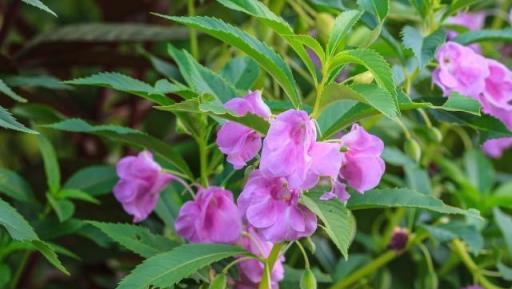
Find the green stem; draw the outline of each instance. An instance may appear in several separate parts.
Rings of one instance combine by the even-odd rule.
[[[280,254],[281,249],[284,247],[284,243],[279,243],[274,245],[269,255],[265,261],[265,264],[262,279],[260,283],[258,288],[261,289],[271,289],[271,273],[274,265],[278,258]]]
[[[309,269],[310,267],[310,265],[308,257],[306,252],[304,248],[300,242],[299,241],[295,241],[295,242],[300,250],[304,258],[305,266],[306,269]]]
[[[197,31],[191,28],[190,33],[190,40],[191,52],[192,56],[196,59],[199,59],[199,53],[197,35]],[[187,4],[188,11],[188,15],[191,16],[195,16],[195,11],[194,0],[188,0],[188,6]]]
[[[21,258],[20,264],[15,273],[11,281],[10,287],[8,288],[15,289],[16,289],[18,284],[19,280],[20,279],[31,252],[30,251],[26,251],[21,254],[23,254]]]
[[[206,141],[203,137],[197,139],[198,144],[199,148],[200,168],[200,182],[203,187],[207,187],[208,185],[208,170],[207,165],[208,157],[208,153]]]

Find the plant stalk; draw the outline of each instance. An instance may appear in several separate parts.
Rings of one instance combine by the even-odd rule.
[[[274,265],[278,258],[282,248],[284,247],[284,243],[278,243],[273,246],[271,251],[269,255],[265,261],[265,264],[262,279],[260,283],[258,288],[261,289],[271,289],[271,273]]]

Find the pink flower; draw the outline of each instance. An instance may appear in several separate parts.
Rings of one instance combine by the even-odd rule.
[[[121,159],[117,165],[117,174],[120,179],[113,190],[114,196],[122,205],[124,209],[128,214],[133,215],[133,222],[139,222],[147,218],[149,214],[153,211],[159,198],[160,193],[169,183],[173,178],[172,174],[162,172],[161,167],[154,161],[151,153],[147,151],[143,151],[136,156],[128,156]]]
[[[512,137],[505,137],[503,138],[491,139],[484,142],[482,146],[482,151],[483,149],[484,153],[493,158],[500,158],[504,152],[506,150],[511,147],[512,147]]]
[[[477,99],[485,87],[485,80],[489,75],[489,71],[486,59],[469,48],[460,45],[454,42],[447,42],[438,49],[436,58],[439,64],[438,68],[434,70],[432,76],[433,82],[443,90],[443,94],[447,96],[453,92],[457,92],[463,95]]]
[[[237,284],[237,288],[257,288],[263,276],[264,264],[254,258],[249,260],[240,262],[239,264],[241,279]],[[273,243],[262,240],[253,227],[249,226],[247,230],[247,235],[242,237],[240,241],[241,246],[257,256],[265,258],[269,256]],[[274,265],[271,273],[272,289],[278,289],[278,282],[284,278],[284,269],[283,264],[284,260],[284,256],[280,256]]]
[[[299,203],[300,191],[289,187],[285,178],[272,176],[268,175],[261,171],[254,171],[250,176],[238,200],[239,209],[249,224],[253,226],[265,239],[272,242],[291,241],[311,235],[316,230],[317,222],[316,216],[308,209]]]
[[[493,116],[501,120],[508,128],[512,130],[512,72],[506,67],[500,63],[494,60],[488,59],[488,67],[490,74],[485,80],[485,87],[482,95],[480,99],[484,112]]]
[[[200,189],[195,198],[195,200],[186,202],[181,208],[175,224],[176,232],[191,242],[204,243],[234,243],[239,239],[242,227],[241,220],[238,209],[233,200],[232,193],[222,188],[212,187]]]
[[[460,12],[456,15],[451,17],[446,21],[450,24],[453,24],[465,27],[472,31],[477,31],[483,28],[485,21],[486,16],[487,16],[485,12],[478,12],[474,13],[468,12]],[[452,30],[448,30],[448,40],[452,40],[456,37],[458,33]],[[480,52],[480,46],[477,44],[472,44],[467,46],[476,52]]]
[[[218,132],[216,142],[222,152],[227,155],[227,161],[231,163],[235,169],[239,169],[245,166],[247,161],[251,160],[257,154],[261,147],[261,135],[252,129],[235,122],[227,121]],[[242,98],[235,98],[225,103],[225,107],[231,111],[241,116],[251,113],[266,119],[270,119],[271,113],[267,105],[263,102],[260,91],[254,91]]]
[[[378,185],[385,171],[385,164],[381,156],[384,149],[384,144],[381,139],[367,132],[359,124],[354,124],[350,132],[341,137],[341,143],[344,151],[342,165],[339,174],[340,180],[334,178],[332,182],[332,190],[322,196],[322,200],[328,200],[337,197],[344,202],[348,200],[349,196],[343,183],[347,184],[356,190],[361,193],[372,189]]]
[[[331,179],[336,178],[340,171],[343,159],[343,155],[340,151],[340,143],[316,142],[315,141],[308,152],[311,159],[306,179],[302,185],[302,189],[309,189],[315,186],[318,182],[320,177],[330,177]]]

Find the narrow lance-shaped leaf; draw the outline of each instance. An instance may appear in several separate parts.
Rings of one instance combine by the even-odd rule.
[[[440,29],[425,37],[416,29],[409,26],[403,28],[401,35],[404,46],[412,50],[418,62],[420,68],[424,68],[433,58],[435,54],[436,49],[444,42],[446,38],[446,32],[444,29]]]
[[[49,8],[42,2],[39,0],[21,0],[24,2],[28,4],[38,8],[48,13],[53,15],[53,16],[57,17],[57,15]]]
[[[464,45],[468,45],[473,43],[485,41],[501,41],[512,42],[512,28],[504,28],[506,29],[498,30],[484,29],[476,31],[471,31],[459,34],[454,40],[459,43]]]
[[[48,187],[51,193],[56,193],[59,191],[61,178],[60,173],[60,168],[58,163],[57,156],[55,150],[53,146],[47,138],[41,134],[36,137],[37,138],[44,164]]]
[[[237,57],[230,60],[223,68],[221,72],[221,76],[228,81],[229,81],[238,89],[245,91],[250,89],[259,76],[260,70],[256,62],[252,59],[248,57]]]
[[[22,132],[34,134],[38,134],[39,133],[26,127],[15,119],[8,110],[7,110],[1,106],[0,107],[0,127],[2,127]]]
[[[1,79],[0,80],[0,92],[8,96],[14,100],[20,102],[27,102],[27,100],[19,95],[15,92]]]
[[[363,13],[362,11],[356,10],[347,10],[338,15],[335,21],[334,27],[331,32],[327,45],[327,55],[334,55],[352,28],[357,22]]]
[[[33,203],[37,202],[34,197],[32,190],[29,184],[20,176],[16,173],[10,170],[4,168],[0,168],[0,192],[16,200],[29,203]]]

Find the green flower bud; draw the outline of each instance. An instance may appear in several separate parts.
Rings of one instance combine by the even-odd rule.
[[[329,36],[334,26],[335,22],[335,20],[330,14],[326,13],[318,13],[316,19],[316,30],[318,34],[318,39],[323,43],[327,43],[329,38]]]
[[[208,288],[209,289],[225,289],[227,285],[227,281],[226,276],[225,274],[218,274],[210,284]]]
[[[310,269],[306,269],[303,274],[301,278],[300,285],[300,289],[315,289],[317,288],[317,284],[316,279],[313,273]]]
[[[374,79],[374,75],[369,71],[367,71],[356,75],[352,78],[354,83],[364,84],[368,84],[372,83]]]
[[[442,134],[439,129],[435,128],[436,127],[432,127],[428,129],[427,133],[430,140],[436,142],[436,143],[440,143],[441,142],[443,138]]]
[[[404,146],[404,150],[407,155],[414,160],[414,161],[419,162],[421,157],[421,148],[417,142],[413,139],[411,138],[406,141]]]

